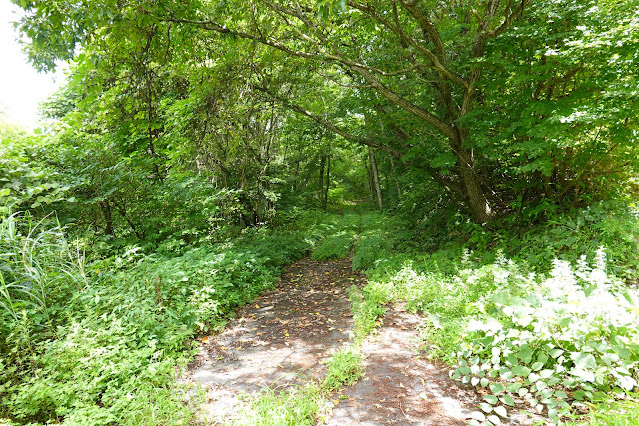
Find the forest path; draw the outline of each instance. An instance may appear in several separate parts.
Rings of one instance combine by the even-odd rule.
[[[353,331],[353,321],[347,289],[353,285],[364,286],[366,277],[352,270],[350,260],[315,261],[305,258],[290,265],[282,275],[276,288],[264,294],[253,303],[242,308],[222,333],[199,339],[199,353],[189,367],[186,379],[201,384],[206,391],[206,402],[200,418],[208,424],[225,424],[233,422],[241,405],[241,395],[254,393],[266,386],[276,389],[284,389],[291,385],[323,377],[326,371],[322,361],[341,348],[349,344]],[[425,360],[419,350],[417,326],[422,320],[420,316],[406,313],[399,307],[391,307],[382,320],[382,327],[362,344],[364,377],[332,398],[333,409],[324,423],[332,425],[462,425],[470,418],[477,394],[448,378],[448,368]]]

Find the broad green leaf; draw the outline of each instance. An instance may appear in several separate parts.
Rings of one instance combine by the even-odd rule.
[[[533,353],[532,349],[526,346],[522,346],[521,350],[517,352],[517,357],[526,363],[527,363],[531,362]]]
[[[492,395],[485,395],[484,398],[484,400],[488,402],[490,404],[494,405],[498,403],[498,399],[496,396]]]
[[[510,395],[506,394],[499,398],[501,402],[502,402],[507,405],[512,406],[514,406],[514,401],[512,397]]]
[[[494,407],[490,404],[482,402],[482,403],[479,404],[481,408],[485,413],[489,413],[492,412],[493,408]]]
[[[493,394],[499,394],[504,392],[504,390],[505,390],[503,385],[499,383],[491,383],[489,386],[490,389]]]
[[[501,406],[496,406],[494,409],[495,413],[502,417],[507,417],[508,413],[505,407]]]
[[[573,352],[569,355],[574,362],[576,367],[583,370],[592,369],[596,368],[596,361],[593,355],[589,353],[579,352]]]

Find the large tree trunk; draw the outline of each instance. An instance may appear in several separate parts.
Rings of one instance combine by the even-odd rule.
[[[383,207],[382,193],[379,179],[379,175],[377,166],[373,150],[370,146],[369,148],[369,157],[371,168],[372,181],[374,186],[377,197],[378,207],[380,212],[382,211]]]
[[[483,191],[479,177],[474,169],[474,163],[473,150],[462,146],[463,135],[459,131],[459,137],[450,141],[451,147],[456,155],[459,169],[459,176],[465,190],[470,212],[477,223],[486,223],[493,219],[494,214],[489,202]]]

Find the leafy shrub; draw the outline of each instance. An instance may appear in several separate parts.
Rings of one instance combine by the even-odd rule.
[[[453,377],[490,390],[482,407],[484,412],[505,415],[506,411],[498,402],[512,406],[516,399],[522,399],[532,408],[555,420],[569,413],[572,406],[605,397],[605,393],[630,391],[636,387],[639,374],[639,308],[637,294],[622,287],[607,275],[604,251],[600,249],[593,268],[582,258],[574,272],[566,261],[555,260],[551,276],[540,283],[537,290],[519,294],[507,291],[498,292],[476,306],[485,315],[484,319],[471,321],[468,328],[471,333],[457,355],[461,362]]]
[[[248,234],[224,244],[197,248],[175,257],[154,256],[144,257],[139,250],[130,250],[119,257],[96,262],[85,272],[69,262],[64,237],[60,232],[47,231],[38,241],[40,245],[29,251],[32,263],[48,274],[46,310],[57,319],[51,333],[42,333],[35,326],[47,326],[40,306],[24,303],[12,312],[18,313],[18,321],[5,309],[0,312],[0,329],[3,337],[0,348],[0,416],[4,415],[21,422],[48,422],[53,420],[89,424],[187,424],[192,413],[183,401],[183,392],[174,382],[175,368],[188,360],[192,348],[189,341],[196,334],[219,326],[236,307],[253,299],[257,294],[274,285],[284,264],[303,255],[311,244],[298,234],[258,232]],[[26,247],[21,240],[5,251],[17,260],[1,264],[3,277],[8,277],[7,267],[11,268],[11,283],[20,277],[17,266],[22,267],[22,253],[13,249]],[[19,234],[14,231],[1,231],[15,239]],[[14,288],[9,288],[11,300],[16,301]],[[17,339],[24,343],[21,350],[15,349]],[[6,248],[6,235],[2,234],[2,247]]]
[[[334,236],[329,237],[322,241],[321,244],[316,247],[312,255],[312,260],[317,260],[340,259],[348,256],[353,242],[353,235],[345,231]]]
[[[391,247],[390,241],[382,236],[374,235],[366,235],[361,238],[353,255],[352,266],[354,270],[365,270],[373,267],[376,261],[389,254]]]

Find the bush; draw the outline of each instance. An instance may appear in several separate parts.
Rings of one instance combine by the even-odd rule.
[[[187,424],[192,414],[183,401],[183,392],[174,382],[176,368],[185,363],[191,355],[193,336],[220,326],[236,307],[249,301],[276,282],[282,265],[301,256],[311,246],[300,234],[259,232],[250,233],[225,244],[197,248],[175,257],[154,256],[145,257],[134,249],[117,258],[106,259],[95,263],[85,273],[69,254],[64,235],[58,230],[44,229],[41,236],[34,231],[22,235],[4,221],[0,239],[7,262],[2,264],[4,308],[0,313],[0,328],[3,338],[0,349],[0,418],[4,415],[20,422],[62,422],[92,424]],[[45,303],[36,303],[16,286],[34,282],[34,277],[44,280]],[[30,264],[25,264],[20,250],[25,247]]]
[[[339,259],[348,257],[353,241],[353,235],[346,232],[342,232],[336,235],[326,238],[315,249],[312,255],[312,260],[320,260]]]
[[[468,328],[469,334],[457,355],[461,362],[453,377],[490,390],[482,406],[483,412],[503,414],[505,410],[498,402],[512,406],[517,398],[524,400],[531,408],[555,420],[569,413],[572,407],[586,401],[605,399],[607,393],[622,393],[636,388],[639,375],[639,307],[637,294],[624,288],[606,273],[606,262],[603,250],[599,250],[592,268],[583,257],[574,271],[566,261],[556,260],[550,277],[542,281],[537,288],[520,294],[502,290],[476,305],[484,318],[471,321]]]
[[[360,240],[353,256],[352,264],[353,270],[364,270],[372,268],[375,264],[375,262],[381,258],[389,255],[391,248],[391,244],[389,240],[383,236],[373,235],[365,235]]]

